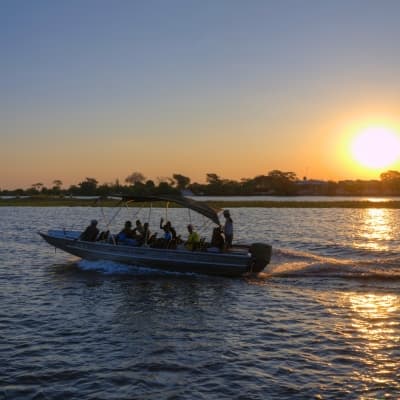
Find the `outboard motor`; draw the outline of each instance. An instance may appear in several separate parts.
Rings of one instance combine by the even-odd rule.
[[[270,261],[272,253],[272,246],[264,243],[253,243],[249,248],[249,253],[251,254],[251,258],[249,262],[249,272],[261,272]]]

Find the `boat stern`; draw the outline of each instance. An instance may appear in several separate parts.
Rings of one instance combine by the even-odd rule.
[[[261,272],[266,266],[270,261],[272,253],[272,246],[268,244],[262,243],[253,243],[249,248],[249,252],[251,256],[249,263],[249,272]]]

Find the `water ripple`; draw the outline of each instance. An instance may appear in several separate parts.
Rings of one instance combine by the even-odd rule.
[[[265,273],[240,279],[229,279],[188,274],[173,274],[110,263],[80,261],[61,252],[56,253],[37,236],[32,227],[45,229],[68,224],[78,226],[96,215],[97,209],[27,209],[0,208],[2,227],[0,235],[0,352],[3,362],[0,368],[0,399],[227,399],[354,399],[399,398],[398,365],[400,358],[400,304],[398,244],[386,236],[377,240],[378,247],[368,248],[367,228],[373,215],[360,211],[259,209],[232,211],[235,221],[242,215],[247,215],[237,233],[242,241],[270,239],[275,245],[272,263]],[[397,234],[400,218],[395,209],[386,215],[379,215],[381,233],[385,223]],[[253,230],[256,221],[264,221],[265,228],[261,233]],[[382,245],[390,248],[386,251],[379,250]]]

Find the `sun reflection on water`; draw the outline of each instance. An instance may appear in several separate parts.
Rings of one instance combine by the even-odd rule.
[[[400,323],[397,318],[400,307],[400,300],[399,296],[390,294],[378,294],[346,293],[341,300],[342,306],[348,307],[351,314],[351,329],[347,330],[344,334],[358,353],[364,355],[363,359],[367,367],[364,372],[360,370],[355,372],[355,376],[366,384],[367,388],[373,386],[375,390],[383,390],[389,386],[400,390],[400,386],[396,378],[399,366],[398,360],[396,360],[396,355],[399,354],[400,336],[398,335]]]
[[[353,321],[353,326],[362,334],[364,338],[368,339],[368,346],[375,349],[378,349],[386,346],[386,339],[396,340],[394,325],[398,325],[397,321],[391,321],[391,317],[399,310],[399,301],[398,296],[392,295],[360,294],[352,294],[349,298],[350,307],[355,314]]]
[[[362,240],[361,243],[354,243],[355,247],[362,248],[367,248],[373,250],[386,250],[390,247],[384,242],[393,239],[393,233],[391,216],[387,209],[379,209],[371,208],[365,210],[363,221],[359,229],[359,235]]]

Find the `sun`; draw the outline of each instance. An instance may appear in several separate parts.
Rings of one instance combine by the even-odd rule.
[[[384,127],[370,127],[363,130],[356,135],[351,144],[351,152],[354,159],[356,161],[363,166],[373,169],[380,169],[388,167],[397,161],[400,157],[400,140],[397,134],[391,129]]]

